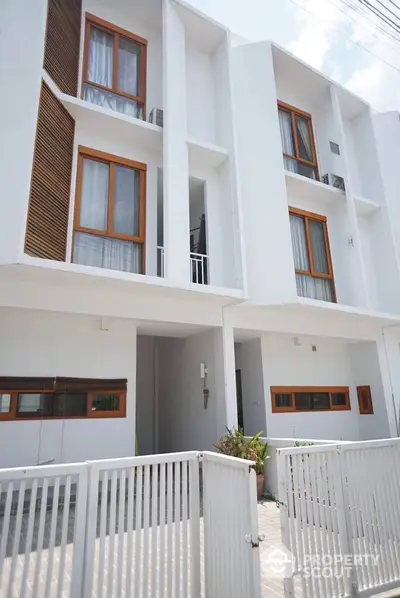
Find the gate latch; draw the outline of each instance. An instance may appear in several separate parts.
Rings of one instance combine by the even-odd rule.
[[[259,533],[256,542],[253,540],[252,536],[247,534],[245,537],[246,542],[251,543],[253,549],[254,548],[258,548],[260,543],[262,543],[265,539],[265,534],[261,533]]]

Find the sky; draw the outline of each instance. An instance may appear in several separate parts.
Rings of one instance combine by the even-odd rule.
[[[344,0],[187,0],[195,7],[228,27],[235,33],[251,41],[271,40],[279,44],[304,61],[366,100],[378,111],[400,110],[400,43],[391,39],[377,28],[381,24],[369,12],[364,18],[348,7]],[[400,26],[400,12],[390,0],[379,0],[398,14]],[[378,0],[369,0],[377,5]],[[386,64],[391,63],[396,69]],[[400,7],[400,0],[396,2]],[[360,0],[351,0],[355,3]]]

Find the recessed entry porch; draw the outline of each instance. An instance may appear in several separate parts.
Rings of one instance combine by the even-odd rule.
[[[236,372],[238,425],[243,427],[246,435],[253,435],[262,430],[264,437],[275,438],[345,440],[364,440],[390,437],[385,390],[381,372],[380,357],[376,343],[372,341],[360,341],[314,336],[235,330],[235,366]]]
[[[168,324],[146,322],[138,326],[137,337],[136,408],[136,454],[143,455],[179,451],[212,449],[225,430],[225,394],[222,328],[208,328],[198,325]]]

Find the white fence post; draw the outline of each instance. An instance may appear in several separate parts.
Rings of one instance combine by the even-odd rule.
[[[289,507],[287,481],[287,476],[291,477],[290,466],[288,471],[287,463],[290,463],[290,458],[280,453],[280,449],[277,449],[277,468],[278,490],[278,498],[280,514],[281,537],[283,546],[290,552],[292,553],[291,537],[288,517]],[[294,595],[294,583],[293,576],[284,578],[284,592],[285,598],[292,598]]]
[[[88,492],[87,496],[85,548],[84,555],[83,580],[83,598],[88,598],[92,596],[93,573],[94,565],[94,557],[96,534],[98,499],[98,491],[99,471],[88,462],[87,478]]]

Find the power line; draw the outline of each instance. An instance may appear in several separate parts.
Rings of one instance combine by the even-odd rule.
[[[359,2],[368,8],[371,12],[375,14],[375,16],[387,25],[398,33],[400,33],[400,26],[392,21],[389,17],[385,15],[377,8],[373,5],[367,0],[358,0]]]
[[[385,10],[391,14],[397,19],[399,19],[399,15],[398,15],[395,13],[386,5],[380,0],[376,0],[376,2],[382,6]]]
[[[356,41],[351,41],[352,44],[357,46],[366,52],[387,65],[392,68],[400,74],[400,69],[395,66],[391,63],[387,61]],[[316,17],[316,15],[300,4],[295,0],[289,0],[304,11],[313,16]],[[348,17],[347,13],[335,5],[342,12]]]
[[[400,10],[400,6],[399,6],[392,0],[388,0],[389,2],[399,10]]]
[[[400,37],[397,37],[396,34],[390,31],[379,23],[377,23],[375,18],[369,18],[369,13],[365,11],[359,9],[361,8],[359,4],[356,5],[352,3],[352,0],[342,0],[344,4],[354,12],[365,20],[369,25],[371,29],[375,29],[379,31],[384,35],[391,41],[400,42]],[[354,22],[358,25],[360,22],[349,14],[335,3],[329,0],[344,14]],[[374,34],[373,37],[379,41],[382,41],[378,36]]]

